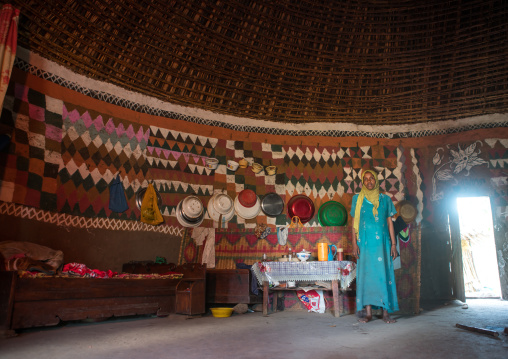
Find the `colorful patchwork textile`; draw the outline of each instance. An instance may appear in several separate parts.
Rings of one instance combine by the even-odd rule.
[[[0,185],[0,200],[22,204],[48,210],[56,210],[57,206],[56,196],[58,168],[62,165],[61,151],[62,121],[61,117],[63,102],[44,95],[12,80],[7,92],[2,117],[3,123],[14,127],[9,151],[7,155],[3,152],[0,154],[1,164],[4,169]]]

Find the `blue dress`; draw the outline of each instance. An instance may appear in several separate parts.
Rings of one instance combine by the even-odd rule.
[[[356,303],[357,311],[362,310],[364,306],[371,305],[384,308],[390,313],[399,310],[397,296],[393,264],[393,261],[390,254],[391,244],[387,221],[388,218],[397,213],[390,197],[385,194],[380,194],[378,213],[376,219],[373,214],[373,204],[365,198],[362,204],[357,241],[360,253],[357,264],[357,276]],[[354,217],[358,194],[353,197],[351,212],[351,216]]]

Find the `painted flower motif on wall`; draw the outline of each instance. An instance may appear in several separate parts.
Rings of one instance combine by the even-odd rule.
[[[440,167],[436,169],[432,178],[433,191],[431,197],[431,201],[443,199],[443,191],[437,192],[437,183],[440,181],[453,181],[455,185],[458,183],[456,176],[462,173],[465,176],[469,176],[472,167],[489,163],[478,156],[482,152],[477,146],[478,142],[482,146],[482,141],[476,141],[464,149],[461,148],[460,144],[457,144],[457,149],[452,148],[452,146],[448,145],[450,161],[443,163],[444,153],[444,148],[438,148],[433,158],[433,164]]]

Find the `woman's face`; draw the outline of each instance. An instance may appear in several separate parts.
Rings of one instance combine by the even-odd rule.
[[[370,172],[366,172],[363,178],[363,185],[369,190],[370,190],[374,189],[376,182],[375,178]]]

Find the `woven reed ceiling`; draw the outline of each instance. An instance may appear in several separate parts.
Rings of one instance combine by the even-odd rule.
[[[483,114],[508,112],[508,7],[506,1],[475,0],[467,1],[428,0],[424,1],[382,0],[373,1],[287,0],[201,0],[17,0],[9,2],[21,10],[18,41],[20,45],[87,77],[107,82],[169,102],[236,116],[281,122],[347,122],[359,124],[407,124],[419,122],[451,120]]]

